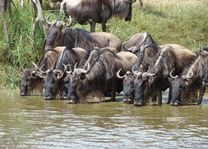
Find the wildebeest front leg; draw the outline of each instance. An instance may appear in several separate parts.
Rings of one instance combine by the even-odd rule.
[[[168,99],[167,104],[170,104],[172,97],[171,93],[172,91],[171,86],[169,89]]]
[[[105,32],[106,32],[107,28],[106,26],[106,22],[103,22],[102,25],[102,31]]]
[[[200,87],[198,100],[197,105],[200,105],[202,101],[203,97],[205,93],[206,87],[207,86],[203,85]]]
[[[112,84],[111,97],[111,101],[115,101],[116,93],[116,83],[114,83]]]
[[[95,22],[91,21],[89,21],[90,27],[91,32],[95,32],[96,24]]]
[[[159,105],[163,104],[162,103],[162,91],[159,91],[158,94],[157,98],[158,104]]]

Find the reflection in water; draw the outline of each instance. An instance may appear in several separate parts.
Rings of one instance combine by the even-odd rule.
[[[134,107],[134,106],[121,103],[80,104],[74,105],[65,104],[67,103],[61,100],[45,101],[39,97],[19,97],[18,94],[8,95],[1,93],[0,102],[0,144],[1,148],[147,148],[200,148],[208,148],[208,107],[205,102],[200,106],[194,106],[172,107],[165,104],[161,106],[156,106]]]

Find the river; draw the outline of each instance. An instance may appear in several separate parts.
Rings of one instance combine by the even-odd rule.
[[[202,105],[198,106],[187,106],[175,107],[164,104],[161,106],[154,106],[134,107],[133,105],[125,104],[118,102],[90,104],[78,104],[72,105],[68,104],[63,100],[44,101],[41,96],[21,97],[17,93],[8,94],[4,92],[1,92],[0,101],[0,148],[27,148],[41,149],[88,148],[105,148],[114,148],[112,149],[121,148],[147,148],[158,149],[165,148],[169,149],[182,148],[191,148],[196,149],[200,148],[208,149],[208,104],[207,99],[203,101]]]

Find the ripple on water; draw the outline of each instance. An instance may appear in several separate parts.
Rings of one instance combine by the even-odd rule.
[[[196,106],[173,107],[164,105],[159,107],[158,106],[134,107],[134,106],[121,103],[85,104],[73,105],[68,105],[63,101],[54,101],[46,102],[41,99],[32,97],[24,99],[13,99],[13,97],[6,102],[0,98],[0,142],[1,148],[39,148],[43,149],[78,148],[153,148],[208,148],[207,139],[208,141],[208,116],[207,118],[208,109],[208,105]]]

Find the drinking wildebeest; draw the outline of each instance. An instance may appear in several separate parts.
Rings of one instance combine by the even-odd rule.
[[[51,69],[49,68],[48,70],[44,71],[40,70],[39,75],[39,77],[44,78],[44,89],[45,87],[44,99],[51,100],[49,99],[54,99],[59,92],[59,95],[63,97],[64,96],[63,94],[64,86],[63,79],[65,76],[65,70],[66,72],[68,68],[67,68],[68,66],[72,67],[76,64],[74,63],[79,63],[83,58],[86,52],[84,49],[80,48],[74,48],[70,50],[66,48],[65,48],[61,55],[58,59],[55,66]]]
[[[165,90],[169,87],[170,87],[168,79],[169,74],[173,68],[174,70],[175,68],[175,73],[178,74],[182,72],[184,67],[194,60],[196,56],[193,52],[182,46],[174,44],[170,45],[168,45],[163,47],[155,64],[151,65],[150,66],[147,72],[133,72],[136,77],[134,81],[134,105],[144,105],[147,101],[148,103],[148,98],[152,97],[155,102],[156,94],[158,95],[158,104],[162,104],[162,99],[161,92]],[[171,98],[169,92],[168,102],[169,102]],[[171,87],[170,90],[171,92]]]
[[[172,89],[172,97],[171,104],[174,105],[186,104],[186,100],[191,100],[187,98],[191,98],[192,101],[193,99],[194,101],[190,104],[193,104],[195,100],[195,102],[197,102],[198,105],[201,104],[205,91],[205,84],[202,82],[206,80],[206,72],[208,60],[208,48],[203,48],[199,53],[197,59],[195,59],[195,61],[184,70],[184,72],[178,75],[172,75],[172,73],[170,73],[171,78],[172,77],[171,81]],[[196,95],[192,95],[195,93],[196,93]],[[199,94],[197,93],[199,90]],[[197,98],[198,96],[198,100]]]
[[[20,94],[21,96],[25,96],[30,95],[33,90],[37,90],[41,92],[42,94],[43,82],[42,78],[38,77],[37,73],[41,67],[42,70],[46,70],[49,68],[54,67],[58,58],[61,54],[65,47],[57,47],[44,53],[43,57],[42,57],[37,65],[33,63],[35,67],[34,69],[25,69],[20,72],[21,78],[20,90]]]
[[[91,32],[94,32],[96,23],[102,23],[102,31],[106,32],[106,24],[109,19],[113,16],[117,16],[121,18],[125,18],[125,21],[131,21],[132,13],[132,3],[136,1],[136,0],[87,0],[63,0],[61,3],[60,10],[60,14],[63,14],[72,16],[78,23],[83,24],[87,22],[89,22],[91,30]]]
[[[146,33],[139,33],[133,36],[132,37],[129,41],[126,42],[122,45],[123,49],[133,52],[137,55],[138,61],[136,65],[134,67],[137,71],[141,71],[143,72],[147,71],[150,64],[155,62],[158,56],[159,51],[160,53],[160,48],[149,33],[145,32]],[[129,71],[125,75],[121,76],[118,71],[117,75],[118,77],[123,78],[123,83],[124,101],[126,103],[132,103],[134,98],[134,81],[135,75],[131,74],[133,73]]]
[[[64,80],[69,81],[68,88],[68,94],[69,102],[72,103],[83,102],[84,98],[90,94],[90,95],[94,93],[99,94],[93,96],[99,96],[100,99],[104,98],[104,94],[110,92],[111,92],[111,100],[115,102],[115,98],[116,92],[120,92],[122,89],[122,80],[116,77],[116,74],[117,70],[121,68],[124,72],[131,69],[131,67],[135,64],[137,59],[135,55],[132,56],[131,61],[129,61],[130,55],[126,56],[125,57],[125,53],[116,54],[107,48],[108,49],[103,49],[95,52],[91,52],[92,55],[98,54],[98,56],[91,56],[90,54],[89,58],[93,58],[95,57],[97,58],[92,60],[94,61],[88,61],[87,60],[88,64],[87,70],[82,68],[76,68],[75,67],[73,71],[68,72],[67,76]],[[90,64],[92,62],[95,64]],[[127,57],[127,59],[124,58]]]

